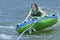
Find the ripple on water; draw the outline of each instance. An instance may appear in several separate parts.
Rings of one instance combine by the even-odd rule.
[[[0,39],[12,39],[12,37],[8,35],[4,34],[0,34]]]

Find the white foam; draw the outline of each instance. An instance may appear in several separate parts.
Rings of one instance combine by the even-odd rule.
[[[13,26],[0,26],[0,28],[5,28],[8,29],[6,28],[13,29],[17,29]]]
[[[0,39],[12,39],[12,36],[11,36],[4,34],[0,34]]]
[[[60,19],[57,20],[60,21]]]
[[[56,25],[53,25],[54,28]]]

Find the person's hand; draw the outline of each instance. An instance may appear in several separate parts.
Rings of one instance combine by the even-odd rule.
[[[16,26],[19,26],[17,23]]]
[[[25,23],[29,20],[25,20],[23,22]]]

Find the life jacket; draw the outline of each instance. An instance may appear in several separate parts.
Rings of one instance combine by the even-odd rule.
[[[35,15],[33,11],[32,10],[31,15],[32,17],[36,16],[37,17],[41,16],[41,12],[38,10],[37,10]]]

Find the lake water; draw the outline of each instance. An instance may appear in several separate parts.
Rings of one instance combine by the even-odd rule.
[[[54,10],[57,14],[59,19],[57,24],[56,24],[49,28],[44,30],[38,35],[25,35],[20,39],[23,40],[60,40],[60,7],[59,3],[60,5],[60,0],[0,0],[0,40],[16,40],[19,35],[18,34],[15,29],[16,29],[16,26],[14,26],[18,23],[19,23],[24,20],[28,13],[31,7],[32,2],[33,3],[37,3],[38,6],[46,8],[50,8]]]

